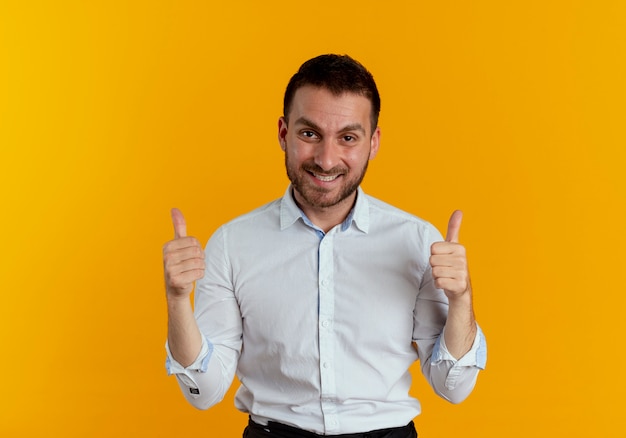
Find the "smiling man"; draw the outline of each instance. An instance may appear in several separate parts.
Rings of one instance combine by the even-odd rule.
[[[292,183],[294,200],[312,222],[326,231],[343,221],[354,204],[357,190],[365,174],[369,160],[375,157],[379,146],[380,130],[370,122],[371,106],[369,99],[359,94],[346,93],[336,96],[328,89],[311,85],[304,85],[295,92],[292,101],[279,121],[279,140],[285,155],[287,174]]]
[[[455,404],[466,398],[473,389],[479,370],[485,367],[486,342],[474,318],[471,286],[464,247],[458,242],[461,212],[452,213],[445,241],[433,225],[365,194],[360,187],[370,159],[376,157],[380,144],[379,114],[380,98],[372,75],[359,63],[347,56],[323,55],[305,62],[288,84],[284,99],[284,112],[278,123],[278,137],[291,183],[283,197],[218,228],[203,250],[197,239],[186,235],[186,223],[180,211],[172,210],[175,238],[163,247],[168,315],[167,370],[176,375],[184,396],[195,406],[205,410],[222,399],[236,373],[241,383],[236,396],[236,407],[251,417],[243,437],[308,437],[325,436],[405,438],[417,436],[412,419],[421,412],[420,402],[409,395],[411,363],[420,360],[422,372],[436,393]],[[196,281],[194,310],[189,297]]]

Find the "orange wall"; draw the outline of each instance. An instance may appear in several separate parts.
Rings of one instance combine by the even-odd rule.
[[[287,184],[275,131],[285,83],[302,61],[324,52],[350,53],[373,71],[382,93],[382,145],[363,186],[371,194],[425,218],[445,231],[447,217],[457,207],[466,212],[461,237],[470,254],[477,314],[489,341],[489,364],[471,398],[455,407],[435,398],[417,373],[414,390],[425,406],[417,422],[421,437],[620,437],[626,425],[623,413],[624,257],[626,213],[626,133],[626,8],[621,0],[425,2],[412,1],[222,2],[218,7],[204,1],[59,1],[1,2],[0,8],[0,186],[2,238],[0,333],[2,392],[0,403],[0,436],[154,437],[204,433],[208,436],[239,436],[247,417],[234,410],[231,392],[222,405],[201,413],[185,403],[173,378],[166,377],[163,363],[166,322],[160,246],[173,235],[168,210],[175,205],[186,214],[190,232],[205,241],[220,223],[281,195]]]

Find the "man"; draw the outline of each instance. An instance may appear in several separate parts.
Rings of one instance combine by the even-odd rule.
[[[278,121],[278,135],[291,184],[283,197],[217,229],[204,250],[195,238],[186,236],[186,224],[180,210],[171,210],[176,238],[163,246],[168,312],[167,372],[176,375],[184,395],[194,406],[205,409],[222,400],[236,372],[241,384],[236,396],[236,407],[251,416],[245,437],[313,437],[323,435],[359,437],[416,437],[412,419],[421,412],[419,402],[407,394],[412,380],[408,368],[419,357],[423,374],[437,393],[451,402],[460,402],[472,391],[479,370],[485,366],[485,340],[474,319],[471,288],[464,248],[458,242],[461,212],[452,213],[445,242],[433,225],[366,195],[360,188],[369,160],[376,156],[381,141],[378,120],[381,102],[372,75],[360,64],[347,56],[323,55],[305,62],[289,82],[284,99],[284,115]],[[195,313],[188,298],[196,280]]]

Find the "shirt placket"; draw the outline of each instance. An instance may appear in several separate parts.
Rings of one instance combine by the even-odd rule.
[[[336,396],[335,350],[334,321],[334,271],[333,248],[336,229],[333,229],[321,239],[319,249],[319,272],[318,276],[319,302],[318,330],[319,334],[319,366],[321,381],[321,406],[324,422],[325,432],[331,434],[339,430],[339,423]]]

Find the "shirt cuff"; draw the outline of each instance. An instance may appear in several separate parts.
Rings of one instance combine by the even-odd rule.
[[[165,347],[167,355],[165,364],[168,375],[185,375],[189,376],[189,371],[207,372],[208,364],[213,351],[213,345],[207,340],[203,334],[201,334],[202,342],[201,350],[195,361],[187,367],[184,367],[174,359],[169,348],[168,342],[166,341]]]
[[[477,324],[477,332],[471,348],[466,354],[459,359],[454,358],[447,349],[444,338],[443,333],[441,334],[435,344],[431,358],[431,365],[437,365],[444,361],[451,362],[452,365],[448,372],[445,383],[446,388],[450,390],[455,388],[459,377],[462,373],[463,369],[467,367],[475,367],[482,370],[486,367],[487,352],[486,341],[481,329]]]

